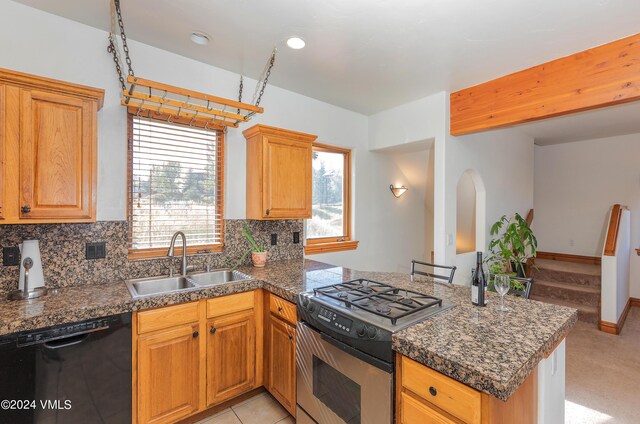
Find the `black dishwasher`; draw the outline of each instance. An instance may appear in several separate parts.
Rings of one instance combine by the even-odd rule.
[[[122,424],[131,422],[131,314],[127,313],[0,337],[0,423],[23,424],[89,424],[93,423]]]

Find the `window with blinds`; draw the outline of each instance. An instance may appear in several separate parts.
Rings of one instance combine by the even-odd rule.
[[[188,254],[201,250],[220,251],[222,246],[224,143],[222,130],[208,129],[133,115],[129,115],[129,242],[130,256],[150,257],[165,255],[173,234],[177,231],[183,231],[187,238]]]

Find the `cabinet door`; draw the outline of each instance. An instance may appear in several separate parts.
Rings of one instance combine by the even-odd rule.
[[[312,199],[312,142],[294,141],[271,136],[263,136],[263,205],[265,218],[293,218],[306,219],[312,217],[311,203]]]
[[[207,323],[207,406],[214,405],[254,388],[256,375],[256,335],[254,310],[250,310],[210,319]]]
[[[172,423],[195,412],[198,408],[199,370],[199,345],[198,324],[194,323],[175,327],[158,332],[142,335],[138,337],[137,392],[138,423]]]
[[[23,90],[21,95],[20,126],[21,130],[20,145],[20,219],[67,219],[88,220],[95,219],[95,198],[96,138],[96,107],[94,103],[67,96],[35,91]]]
[[[268,390],[291,414],[295,416],[296,402],[296,353],[295,349],[296,343],[296,333],[295,328],[278,318],[271,315],[270,320],[269,349]]]

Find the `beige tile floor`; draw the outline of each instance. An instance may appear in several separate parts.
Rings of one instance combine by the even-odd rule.
[[[242,402],[196,423],[197,424],[295,424],[295,421],[281,405],[269,394],[264,392]]]

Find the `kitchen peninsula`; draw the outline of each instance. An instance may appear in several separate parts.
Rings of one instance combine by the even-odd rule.
[[[426,279],[413,282],[407,274],[362,272],[313,261],[296,259],[271,263],[263,269],[245,267],[239,270],[251,276],[249,280],[191,289],[155,296],[133,299],[123,282],[65,288],[43,299],[29,302],[0,302],[0,335],[19,332],[127,312],[141,313],[150,310],[160,311],[172,305],[194,304],[201,300],[254,291],[291,305],[300,293],[337,283],[363,278],[385,282],[400,288],[437,296],[453,304],[453,308],[394,334],[393,347],[398,356],[397,367],[411,367],[418,372],[432,372],[439,383],[441,392],[452,390],[458,401],[468,400],[478,409],[468,418],[459,416],[444,403],[422,401],[418,396],[429,396],[419,391],[415,379],[401,380],[402,371],[397,375],[396,386],[400,397],[409,396],[408,404],[403,409],[414,415],[425,409],[425,405],[434,405],[437,413],[445,417],[453,416],[464,422],[500,422],[490,420],[486,402],[508,405],[509,400],[520,393],[519,388],[530,383],[540,361],[551,354],[566,336],[578,317],[574,309],[509,297],[506,301],[512,312],[502,314],[492,307],[478,308],[471,305],[468,287],[458,286],[449,287]],[[260,371],[266,350],[259,346],[254,356]],[[538,406],[534,404],[524,408],[535,414]],[[251,387],[263,385],[261,374]],[[493,294],[489,294],[490,303],[494,303]],[[432,384],[426,391],[436,391]],[[537,390],[534,383],[528,390]],[[400,422],[415,422],[408,418]]]

